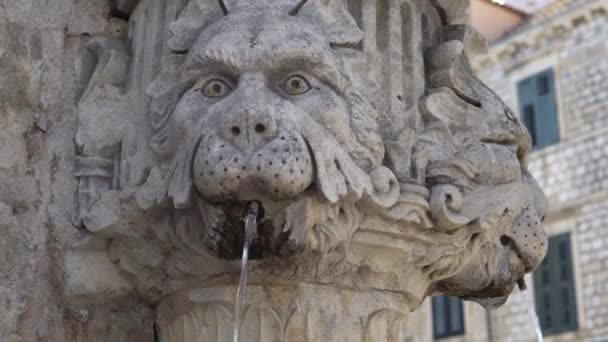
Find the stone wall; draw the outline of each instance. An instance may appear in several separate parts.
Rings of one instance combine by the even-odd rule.
[[[96,336],[108,336],[102,341],[139,341],[152,339],[153,331],[147,308],[135,299],[124,299],[134,311],[129,315],[125,314],[119,302],[93,306],[76,298],[65,298],[63,252],[79,241],[80,229],[71,213],[77,213],[75,197],[76,181],[73,175],[74,155],[74,134],[77,122],[75,103],[80,91],[80,79],[86,72],[81,69],[78,54],[88,35],[121,30],[125,22],[111,16],[108,2],[104,0],[79,1],[71,0],[8,0],[0,3],[0,130],[0,301],[2,309],[0,316],[0,342],[65,341],[100,341]]]
[[[529,158],[529,168],[550,200],[550,211],[545,222],[549,235],[571,232],[579,322],[579,331],[550,337],[546,341],[604,341],[608,339],[608,232],[608,124],[608,25],[606,5],[599,1],[580,1],[581,5],[570,7],[566,12],[552,13],[553,17],[537,21],[490,47],[489,56],[476,59],[476,66],[482,79],[506,101],[514,110],[518,111],[516,87],[518,81],[542,70],[553,67],[556,82],[560,130],[560,143],[532,153]],[[522,295],[516,290],[506,304],[491,313],[493,341],[535,341],[533,327]],[[485,337],[474,337],[481,331],[487,331],[486,319],[469,313],[482,309],[468,302],[465,306],[466,336],[444,340],[447,341],[486,341]],[[430,341],[432,334],[429,325],[426,335],[418,335],[418,341]],[[428,309],[420,314],[430,321],[430,307],[427,302]],[[527,283],[532,284],[532,278],[527,276]]]

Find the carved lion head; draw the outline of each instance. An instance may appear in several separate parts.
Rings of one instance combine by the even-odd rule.
[[[385,206],[396,202],[399,186],[394,174],[382,164],[384,149],[377,122],[378,113],[359,89],[362,85],[348,64],[363,57],[360,52],[336,47],[356,41],[362,34],[341,5],[332,10],[347,19],[345,32],[333,32],[330,23],[326,27],[311,24],[310,16],[327,23],[327,18],[319,18],[314,5],[289,4],[246,7],[238,7],[195,31],[190,39],[175,37],[170,44],[188,41],[187,53],[169,58],[165,61],[165,70],[147,91],[152,97],[153,147],[162,160],[166,160],[166,193],[176,209],[191,209],[199,212],[207,223],[204,244],[220,256],[232,258],[239,254],[242,237],[242,221],[227,218],[243,210],[249,201],[258,201],[262,205],[265,220],[260,229],[260,238],[276,252],[290,236],[299,241],[288,248],[312,247],[313,239],[306,231],[294,232],[289,222],[296,222],[297,208],[304,210],[310,202],[324,203],[324,210],[338,213],[363,200]],[[200,5],[193,2],[182,16],[187,17]]]
[[[443,42],[427,51],[426,60],[430,67],[429,83],[434,86],[420,103],[426,127],[417,144],[418,153],[422,155],[426,186],[432,189],[431,204],[439,227],[452,236],[448,243],[441,242],[432,256],[423,262],[435,284],[435,289],[444,293],[477,300],[489,305],[502,304],[511,292],[515,284],[522,281],[525,274],[534,270],[542,261],[547,251],[547,238],[541,223],[548,208],[546,197],[527,170],[526,157],[530,150],[530,136],[523,125],[497,95],[476,78],[468,63],[467,46],[479,39],[474,32],[466,31],[461,27],[449,27]],[[500,298],[492,302],[486,298]]]

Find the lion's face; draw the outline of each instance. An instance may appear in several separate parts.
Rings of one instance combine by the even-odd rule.
[[[312,146],[322,142],[327,150],[336,149],[354,139],[349,120],[349,110],[341,92],[344,86],[339,71],[339,65],[328,44],[310,25],[286,14],[265,15],[264,21],[252,21],[241,15],[229,16],[205,31],[192,49],[187,73],[197,75],[195,85],[184,94],[175,108],[174,115],[200,127],[200,141],[195,153],[192,173],[196,187],[201,196],[211,202],[234,200],[283,200],[297,197],[315,182],[315,158]]]
[[[460,270],[453,276],[439,282],[436,287],[442,292],[467,298],[491,305],[502,304],[518,282],[522,280],[525,274],[534,271],[542,261],[547,251],[547,236],[543,229],[542,219],[547,209],[547,202],[530,175],[525,174],[521,181],[498,186],[493,189],[472,194],[466,199],[474,205],[484,206],[485,215],[480,217],[479,221],[473,223],[480,230],[471,237],[470,248],[471,254],[465,258]],[[487,298],[496,298],[488,303]]]
[[[477,300],[498,298],[488,303],[495,305],[504,302],[517,282],[522,280],[525,274],[534,271],[542,261],[547,251],[547,237],[542,225],[542,220],[547,211],[547,199],[526,168],[525,158],[530,148],[530,138],[525,128],[499,98],[479,81],[475,79],[476,91],[483,104],[479,107],[466,104],[457,97],[451,97],[442,92],[430,96],[430,101],[452,103],[454,117],[448,119],[452,124],[452,147],[439,145],[446,155],[431,161],[427,181],[438,184],[444,183],[458,187],[462,195],[461,214],[473,220],[462,229],[468,230],[466,250],[460,257],[452,259],[451,269],[457,271],[436,283],[436,289],[444,293]],[[466,115],[459,116],[459,110]],[[478,139],[471,140],[471,135]]]
[[[203,31],[192,47],[180,72],[185,89],[172,109],[168,126],[169,135],[178,147],[174,159],[189,169],[186,173],[173,173],[173,179],[190,179],[183,188],[193,187],[197,200],[205,206],[230,207],[229,212],[253,199],[261,203],[268,221],[274,221],[271,228],[259,228],[277,233],[286,230],[294,208],[313,198],[329,207],[341,201],[356,202],[365,197],[382,204],[396,201],[399,190],[395,175],[381,164],[384,152],[376,120],[376,111],[349,82],[343,64],[345,59],[337,54],[324,34],[304,20],[278,11],[254,9],[226,16]],[[241,227],[233,227],[234,221],[222,228],[221,222],[230,220],[214,219],[213,226],[206,229],[219,231],[219,240],[229,239],[238,251]],[[265,20],[253,21],[249,18],[260,16]],[[205,216],[210,210],[199,210]],[[207,245],[215,245],[218,239]]]

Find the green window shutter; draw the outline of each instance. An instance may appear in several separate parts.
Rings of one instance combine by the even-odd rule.
[[[462,303],[462,299],[455,297],[448,297],[449,304],[449,308],[450,326],[451,330],[450,331],[452,335],[458,335],[464,332],[463,310]]]
[[[447,318],[445,314],[445,303],[448,297],[442,296],[438,297],[434,297],[432,300],[432,305],[433,327],[433,333],[436,339],[444,336],[448,336],[449,334]]]
[[[551,313],[552,313],[551,288],[551,270],[550,261],[554,258],[551,258],[552,249],[549,248],[547,254],[540,267],[534,272],[534,290],[536,309],[543,332],[545,332],[553,327]]]
[[[522,122],[528,129],[532,138],[532,144],[535,149],[559,142],[559,130],[556,101],[556,97],[554,76],[552,68],[544,71],[529,77],[519,82],[517,86],[520,113]]]
[[[571,246],[570,238],[569,234],[563,234],[556,237],[555,243],[557,246],[556,271],[555,269],[557,287],[555,286],[554,296],[561,299],[561,314],[556,319],[564,331],[576,330],[578,327],[576,305],[572,259]]]
[[[521,120],[528,130],[532,138],[532,143],[533,147],[536,146],[536,140],[537,132],[535,100],[536,87],[533,79],[529,78],[518,83],[518,95]]]
[[[454,336],[463,335],[464,333],[464,319],[462,301],[460,298],[444,296],[432,297],[433,336],[437,339]]]
[[[528,104],[523,107],[522,112],[522,120],[524,124],[528,129],[530,133],[532,142],[532,146],[538,146],[537,129],[537,124],[536,122],[537,118],[534,104]]]
[[[574,281],[574,277],[572,265],[571,243],[569,234],[562,234],[550,238],[548,252],[540,267],[534,273],[534,289],[536,308],[544,335],[556,334],[568,331],[575,331],[578,327]]]
[[[559,140],[559,132],[557,112],[554,78],[553,70],[549,69],[536,75],[535,79],[536,83],[536,89],[537,93],[536,104],[539,122],[538,137],[538,143],[539,147],[557,143]]]

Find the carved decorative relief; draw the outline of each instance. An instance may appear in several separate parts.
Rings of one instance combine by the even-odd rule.
[[[261,290],[244,323],[251,325],[247,341],[330,341],[323,329],[329,320],[341,320],[343,341],[402,341],[405,312],[415,309],[430,292],[438,291],[467,298],[506,297],[516,282],[538,265],[546,252],[546,237],[540,222],[546,210],[546,200],[525,168],[531,140],[523,126],[498,97],[475,77],[468,63],[469,54],[483,51],[484,41],[468,27],[456,24],[465,5],[448,12],[438,1],[244,0],[200,0],[182,1],[150,0],[118,6],[131,15],[129,37],[92,37],[82,61],[94,71],[79,103],[80,124],[77,136],[80,218],[90,234],[80,248],[85,251],[107,241],[109,258],[128,275],[139,293],[161,305],[162,341],[229,340],[233,292],[243,240],[243,214],[248,201],[259,201],[264,211],[252,251],[252,282]],[[298,290],[311,285],[347,291],[346,297],[366,303],[335,317],[345,302],[329,300],[337,290],[316,294]],[[290,300],[272,305],[274,298],[261,299],[264,291]],[[399,294],[399,298],[383,299],[383,291]],[[200,290],[200,299],[187,296]]]
[[[407,312],[403,310],[404,302],[398,295],[347,291],[324,286],[306,285],[296,287],[269,285],[263,287],[255,285],[249,288],[249,302],[241,329],[242,340],[255,342],[282,341],[296,342],[331,341],[367,342],[382,341],[401,341],[406,337],[405,324],[407,320]],[[159,321],[164,328],[161,341],[183,342],[192,341],[207,341],[211,342],[232,340],[234,325],[233,307],[231,302],[236,290],[233,286],[190,291],[168,299],[159,309]],[[350,302],[344,305],[347,298]]]

